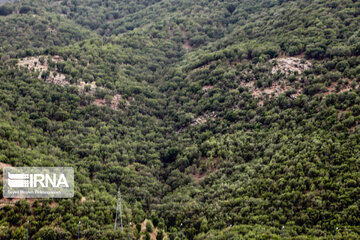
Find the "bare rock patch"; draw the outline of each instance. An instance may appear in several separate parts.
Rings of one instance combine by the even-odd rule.
[[[312,64],[308,61],[304,59],[295,57],[280,57],[282,58],[277,58],[271,61],[275,64],[273,67],[271,71],[272,74],[275,74],[280,71],[281,72],[287,74],[298,72],[296,73],[301,74],[306,70],[310,69],[310,68]]]

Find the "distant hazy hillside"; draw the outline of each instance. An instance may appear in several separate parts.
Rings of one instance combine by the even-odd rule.
[[[282,229],[286,239],[332,239],[336,229],[337,239],[360,239],[360,233],[360,33],[360,2],[353,0],[223,0],[103,0],[34,0],[16,2],[2,6],[0,12],[0,166],[72,166],[75,170],[75,198],[39,201],[30,199],[21,201],[0,198],[0,239],[25,239],[28,219],[31,239],[76,239],[79,220],[80,235],[85,239],[127,239],[129,228],[132,239],[178,239],[181,223],[182,239],[210,240],[241,239],[281,239]],[[122,190],[124,232],[113,230],[118,187]]]
[[[13,1],[15,0],[0,0],[0,5],[1,5],[5,3],[15,2]]]

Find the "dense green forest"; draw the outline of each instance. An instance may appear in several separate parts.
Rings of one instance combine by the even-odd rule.
[[[194,240],[259,239],[296,239],[333,239],[337,227],[336,239],[360,239],[360,2],[356,0],[138,0],[20,0],[0,5],[0,166],[69,166],[75,169],[75,197],[68,199],[4,199],[0,188],[0,239],[26,239],[28,225],[30,239],[77,239],[79,220],[80,239],[176,239]],[[122,195],[124,231],[114,229],[117,191],[120,186]]]

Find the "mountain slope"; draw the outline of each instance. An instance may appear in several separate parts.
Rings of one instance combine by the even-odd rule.
[[[38,0],[30,2],[20,0],[1,9],[0,86],[0,162],[17,166],[74,166],[76,176],[76,194],[73,199],[42,201],[21,201],[9,206],[1,205],[0,239],[25,238],[27,220],[31,219],[30,234],[35,239],[72,239],[77,237],[77,222],[81,221],[81,235],[86,239],[117,239],[128,234],[113,230],[117,188],[121,188],[124,201],[124,222],[138,224],[131,231],[132,237],[141,237],[141,223],[150,218],[155,228],[164,230],[170,239],[177,239],[180,223],[184,239],[227,239],[230,233],[234,239],[280,239],[281,226],[285,225],[285,236],[295,239],[329,239],[339,226],[337,239],[357,239],[360,233],[359,186],[360,57],[359,2],[350,0],[316,1],[210,1],[206,0],[196,1],[59,1]]]

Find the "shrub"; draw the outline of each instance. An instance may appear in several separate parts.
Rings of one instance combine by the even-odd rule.
[[[0,15],[2,16],[6,16],[12,13],[13,12],[13,8],[5,5],[1,6],[0,7]]]
[[[151,222],[149,221],[147,221],[146,226],[146,231],[152,233],[153,231],[153,227]]]
[[[163,231],[161,230],[157,233],[156,240],[163,240],[164,236]]]
[[[348,68],[350,66],[347,60],[342,60],[344,61],[339,61],[341,62],[337,63],[336,68],[338,70],[341,72],[344,72],[346,68]]]
[[[31,12],[31,8],[28,6],[22,6],[19,11],[20,14],[25,14],[29,12],[30,10]]]

